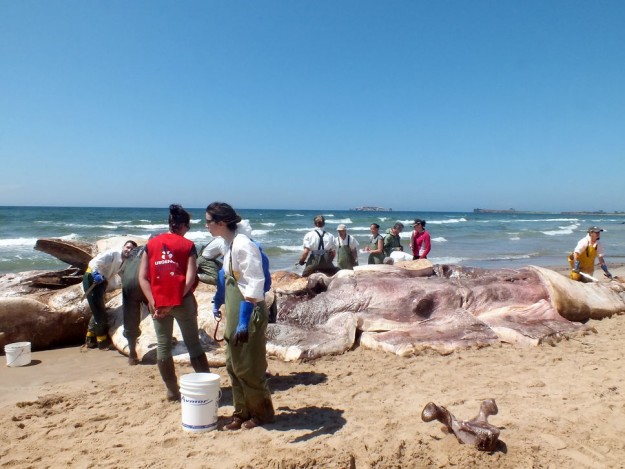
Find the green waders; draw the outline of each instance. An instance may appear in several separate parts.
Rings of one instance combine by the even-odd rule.
[[[266,332],[268,317],[265,301],[256,304],[249,323],[249,341],[245,343],[234,345],[234,336],[238,324],[240,303],[245,299],[239,289],[235,278],[230,275],[225,275],[225,284],[226,326],[224,336],[227,342],[226,353],[226,368],[231,381],[234,410],[233,416],[244,421],[255,418],[259,424],[269,423],[274,420],[274,411],[265,373],[267,368],[266,351]]]
[[[201,282],[212,285],[216,285],[219,270],[223,267],[221,261],[204,258],[203,256],[198,256],[197,261],[197,273],[199,278]]]
[[[86,297],[92,314],[88,324],[87,341],[96,337],[98,344],[108,344],[108,330],[109,328],[105,302],[105,295],[107,282],[105,281],[94,287]],[[95,281],[91,272],[86,272],[83,276],[83,288],[86,293]]]
[[[354,256],[351,248],[348,243],[345,245],[339,245],[337,252],[337,264],[340,269],[344,269],[353,270],[355,263]],[[349,240],[349,237],[346,237],[346,240]],[[339,243],[343,241],[344,240],[340,240]]]
[[[383,252],[381,253],[373,254],[369,254],[368,260],[368,264],[383,264],[384,258],[385,257]],[[371,238],[369,246],[371,250],[377,250],[378,246],[377,242],[380,237],[378,234],[378,238],[372,239]]]

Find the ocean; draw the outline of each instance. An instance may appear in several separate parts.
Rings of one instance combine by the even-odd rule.
[[[348,233],[355,237],[362,247],[369,241],[369,223],[378,223],[382,234],[398,220],[407,226],[401,236],[407,253],[412,221],[416,218],[424,219],[432,240],[432,251],[428,257],[434,264],[452,264],[488,268],[518,268],[526,265],[553,266],[567,266],[566,257],[590,225],[597,225],[605,229],[601,239],[606,251],[606,262],[625,263],[625,216],[602,214],[590,215],[448,212],[418,212],[398,211],[376,212],[336,210],[301,210],[237,209],[238,213],[251,224],[254,238],[262,245],[270,260],[271,270],[283,270],[301,273],[303,267],[295,266],[301,254],[303,235],[313,227],[313,216],[323,214],[326,219],[326,229],[336,234],[337,224],[347,224]],[[145,237],[167,230],[168,208],[7,207],[0,207],[0,274],[33,270],[57,270],[68,266],[51,256],[33,249],[37,238],[59,238],[89,242],[112,236]],[[186,237],[197,243],[206,243],[211,238],[204,224],[204,208],[186,208],[192,214],[192,227]],[[360,265],[367,263],[367,254],[360,253]]]

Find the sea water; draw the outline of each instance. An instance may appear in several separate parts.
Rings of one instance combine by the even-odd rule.
[[[553,266],[567,266],[566,258],[590,225],[598,225],[606,231],[600,235],[606,252],[606,262],[625,263],[625,216],[603,214],[587,215],[503,213],[397,211],[373,212],[323,209],[309,210],[237,209],[238,213],[251,224],[253,237],[262,245],[270,260],[272,271],[283,270],[301,273],[302,268],[295,265],[301,256],[303,236],[312,228],[314,215],[321,214],[326,217],[326,229],[336,235],[337,224],[347,224],[348,233],[357,239],[361,247],[368,243],[370,223],[378,223],[382,234],[398,220],[406,226],[401,236],[405,251],[410,251],[408,246],[414,218],[424,219],[432,240],[432,250],[427,258],[436,264],[453,264],[489,268],[516,268],[528,265]],[[93,243],[100,239],[113,236],[138,237],[146,238],[167,230],[168,208],[9,207],[0,207],[0,273],[18,272],[29,270],[57,270],[68,266],[48,254],[34,250],[35,241],[40,238],[59,238]],[[192,217],[191,229],[185,237],[199,244],[205,243],[211,238],[204,224],[204,208],[187,208]],[[366,264],[368,255],[362,252],[359,257],[360,264]]]

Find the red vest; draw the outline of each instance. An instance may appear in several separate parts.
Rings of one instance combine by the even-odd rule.
[[[177,306],[182,304],[189,256],[194,245],[193,242],[179,235],[171,233],[164,233],[149,240],[147,246],[149,269],[149,279],[156,307]]]

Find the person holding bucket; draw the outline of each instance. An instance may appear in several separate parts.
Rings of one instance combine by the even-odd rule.
[[[226,343],[226,368],[231,381],[234,410],[232,421],[223,427],[227,430],[249,429],[274,421],[275,414],[265,372],[267,367],[265,334],[268,322],[268,313],[264,298],[266,281],[263,257],[257,244],[237,229],[237,223],[241,222],[241,218],[230,205],[220,202],[212,202],[206,209],[206,225],[212,236],[220,236],[226,241],[226,251],[223,268],[223,285],[218,285],[218,291],[214,299],[214,314],[220,318],[219,309],[225,301],[226,326],[224,336]]]
[[[167,389],[166,399],[170,401],[180,400],[180,393],[177,381],[172,353],[173,321],[176,320],[189,353],[190,361],[195,372],[210,372],[207,358],[199,340],[197,316],[198,306],[193,293],[198,283],[195,244],[183,236],[190,230],[190,214],[179,205],[173,204],[169,208],[169,232],[158,235],[149,240],[142,255],[139,270],[139,282],[147,300],[149,309],[152,314],[155,333],[157,338],[157,363],[159,371]]]

